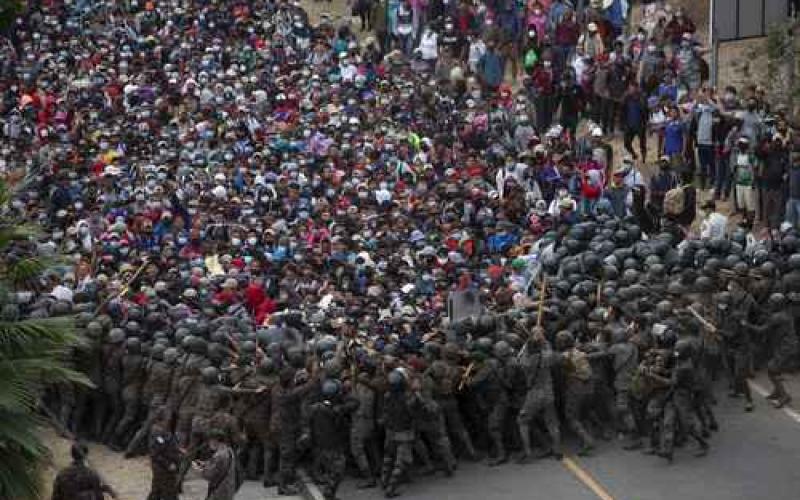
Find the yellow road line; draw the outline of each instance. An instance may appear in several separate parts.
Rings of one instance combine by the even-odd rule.
[[[583,468],[573,459],[571,457],[565,456],[561,462],[572,474],[588,488],[599,498],[602,500],[614,500],[614,497],[601,485],[592,477],[590,473]]]

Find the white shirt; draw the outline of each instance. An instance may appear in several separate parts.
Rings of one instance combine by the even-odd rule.
[[[438,38],[436,33],[427,29],[421,37],[419,45],[423,60],[427,61],[436,59],[438,56]]]
[[[50,294],[58,300],[72,302],[73,300],[73,294],[72,290],[62,285],[57,285]]]
[[[469,48],[468,63],[470,68],[472,72],[477,72],[477,65],[480,60],[486,52],[486,46],[482,39],[477,39],[471,43]]]
[[[346,65],[340,65],[340,74],[342,81],[349,82],[353,82],[358,72],[358,68],[352,64]]]
[[[390,190],[384,189],[380,189],[375,192],[376,201],[380,204],[386,203],[392,200],[392,194]]]
[[[717,212],[711,212],[701,223],[701,230],[700,235],[702,239],[715,239],[724,238],[725,236],[727,224],[727,217]]]
[[[645,180],[640,172],[636,168],[632,168],[624,177],[623,181],[627,187],[632,188],[639,186],[646,186]]]

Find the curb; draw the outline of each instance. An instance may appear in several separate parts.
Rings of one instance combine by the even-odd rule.
[[[301,480],[302,488],[302,496],[307,500],[324,500],[324,497],[319,488],[311,479],[307,473],[304,469],[299,469],[298,474]]]

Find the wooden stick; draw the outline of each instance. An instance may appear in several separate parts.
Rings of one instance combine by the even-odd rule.
[[[709,321],[705,318],[691,306],[687,307],[687,309],[714,337],[718,337],[718,330],[715,325],[714,325]]]
[[[475,363],[473,360],[467,367],[461,379],[458,387],[458,391],[461,392],[466,384],[466,383],[471,375],[472,370],[474,369]]]
[[[542,275],[542,280],[539,299],[537,318],[537,327],[541,327],[543,319],[543,313],[546,294],[546,277]]]
[[[604,284],[604,279],[603,277],[598,284],[596,292],[596,307],[599,307],[601,303],[602,295],[602,291]]]
[[[148,257],[144,257],[143,263],[140,266],[127,282],[124,286],[122,286],[119,292],[109,297],[102,302],[96,309],[94,314],[96,315],[111,301],[126,293],[129,287],[132,283],[141,273],[149,262]]]

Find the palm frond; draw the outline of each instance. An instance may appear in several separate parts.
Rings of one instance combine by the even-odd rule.
[[[32,282],[43,274],[53,263],[45,259],[37,256],[21,259],[16,262],[12,265],[7,266],[3,273],[6,280],[15,287],[23,286]]]
[[[38,433],[42,422],[28,413],[0,411],[0,498],[19,499],[36,499],[41,498],[42,486],[42,470],[49,460],[50,456],[48,448],[41,440]]]
[[[83,340],[75,333],[73,317],[58,317],[56,318],[32,319],[17,321],[0,321],[0,357],[8,357],[12,355],[30,355],[63,349],[79,345]]]
[[[41,230],[35,226],[27,224],[16,224],[0,223],[0,249],[6,249],[12,242],[16,241],[27,240],[41,234]]]

